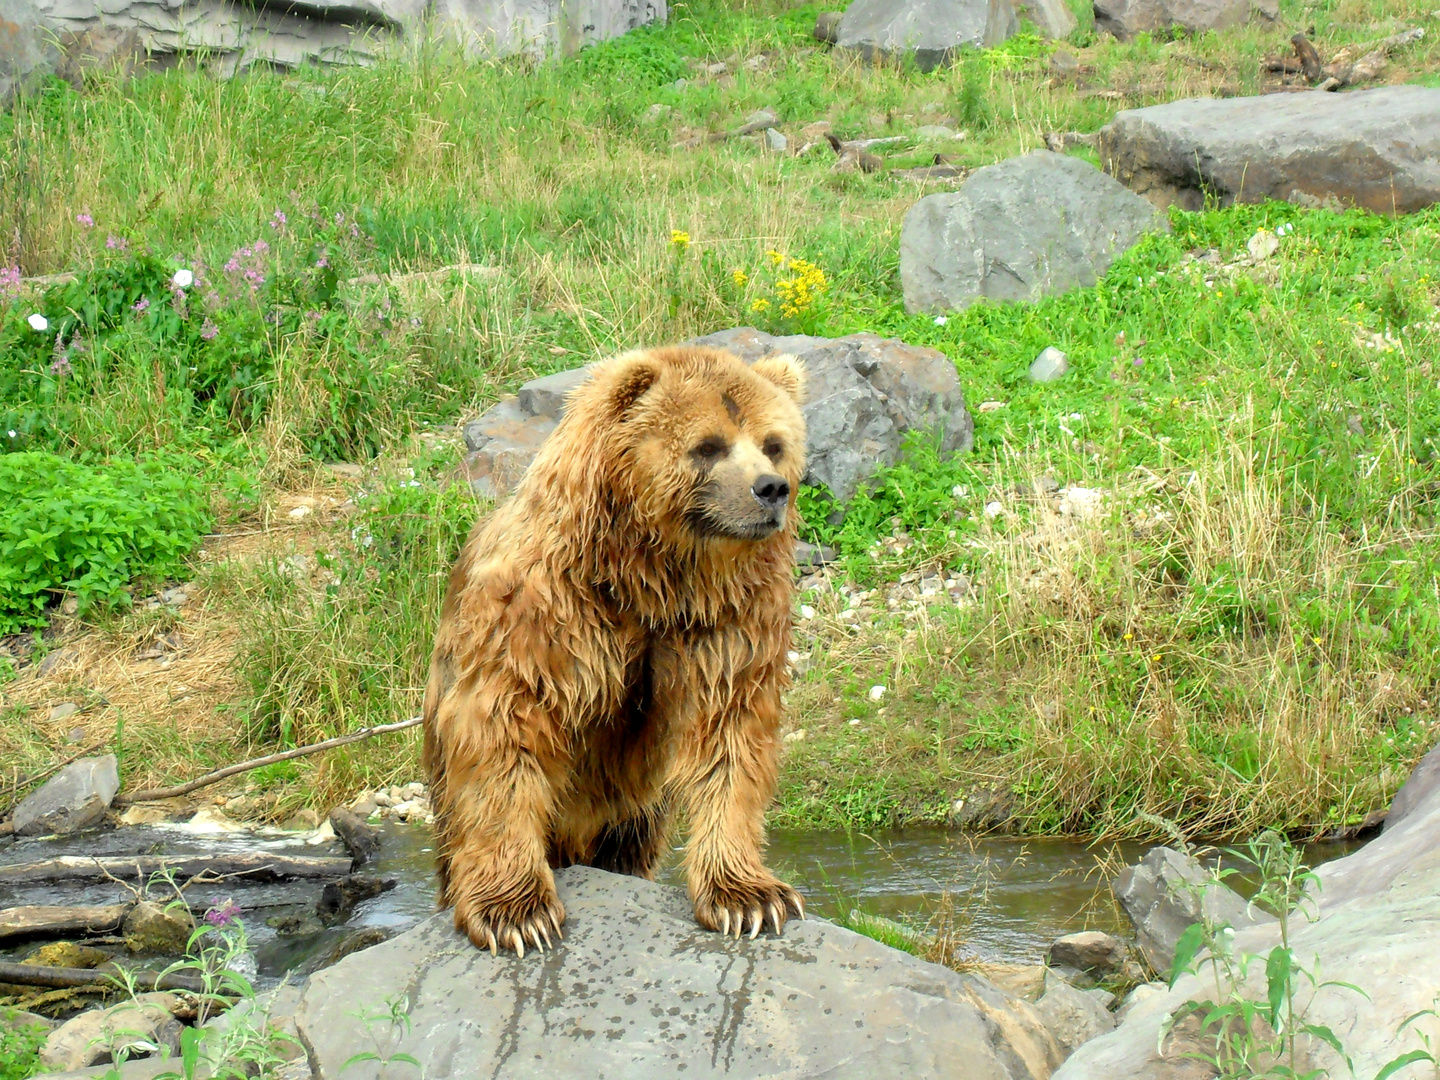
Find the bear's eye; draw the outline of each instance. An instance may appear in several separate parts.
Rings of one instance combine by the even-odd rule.
[[[783,454],[783,446],[781,442],[778,438],[771,437],[765,441],[763,448],[764,454],[772,460],[776,460]]]
[[[718,438],[706,438],[696,445],[692,452],[695,457],[705,462],[712,462],[722,456],[727,450],[726,444]]]

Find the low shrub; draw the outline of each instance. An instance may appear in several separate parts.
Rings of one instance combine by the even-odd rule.
[[[87,466],[40,451],[0,455],[0,633],[8,634],[44,624],[46,606],[65,592],[75,594],[81,614],[97,605],[129,604],[128,585],[137,578],[160,579],[179,572],[211,522],[201,482],[170,458]]]

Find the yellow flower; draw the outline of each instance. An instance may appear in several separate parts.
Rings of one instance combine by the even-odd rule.
[[[690,235],[685,231],[676,229],[672,229],[670,239],[670,243],[679,251],[684,251],[689,245],[691,241]]]
[[[766,253],[771,260],[773,265],[780,266],[785,260],[783,254],[774,249],[770,249]]]
[[[1123,635],[1123,640],[1127,641],[1131,641],[1134,637],[1133,633],[1127,633]]]
[[[1322,644],[1322,639],[1319,637],[1313,637],[1312,641],[1314,645],[1319,646]]]
[[[757,298],[751,303],[750,308],[751,312],[759,313],[768,310],[770,306],[770,300],[763,298]]]
[[[1156,654],[1151,657],[1153,662],[1159,662],[1163,659],[1161,654]]]
[[[748,276],[742,268],[737,268],[732,271],[732,280],[737,288],[744,288],[748,282]]]

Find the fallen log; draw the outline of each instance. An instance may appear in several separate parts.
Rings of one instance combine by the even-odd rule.
[[[47,936],[57,937],[76,934],[90,934],[107,933],[119,928],[131,906],[127,904],[98,906],[59,906],[39,905],[23,906],[0,910],[0,941],[16,938]]]
[[[143,790],[132,794],[121,793],[114,801],[114,805],[120,806],[179,797],[203,787],[215,784],[231,776],[268,765],[312,754],[384,734],[404,730],[419,725],[424,718],[417,716],[404,721],[386,725],[378,725],[327,740],[235,764],[203,775],[191,781],[168,788]]]
[[[340,878],[350,873],[351,859],[347,856],[291,856],[257,852],[231,854],[156,856],[60,856],[38,861],[0,866],[0,886],[57,881],[94,881],[136,878],[146,880],[155,874],[170,873],[178,880],[186,880],[203,874],[218,877],[243,876],[252,881],[281,881],[296,878]]]
[[[93,969],[66,968],[14,963],[0,963],[0,983],[59,989],[107,985],[124,986],[126,978],[138,988],[146,990],[182,990],[194,993],[206,993],[206,988],[203,981],[198,975],[180,972],[160,973],[145,970],[122,973],[122,969],[113,964],[102,965]]]

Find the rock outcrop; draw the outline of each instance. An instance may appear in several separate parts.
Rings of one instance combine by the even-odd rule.
[[[120,788],[116,755],[105,755],[100,757],[79,759],[64,768],[39,789],[28,796],[16,807],[13,817],[14,831],[17,836],[64,835],[94,825],[101,821]]]
[[[1224,30],[1242,24],[1250,15],[1252,0],[1094,0],[1093,7],[1096,31],[1111,33],[1121,40],[1127,40],[1142,32],[1161,32],[1179,29],[1191,34],[1201,33],[1208,30]]]
[[[702,337],[695,342],[730,349],[748,363],[779,351],[795,354],[807,371],[807,401],[803,409],[808,431],[806,483],[825,486],[837,500],[847,501],[878,466],[892,464],[900,458],[907,433],[933,433],[942,453],[967,452],[973,444],[973,425],[953,362],[941,352],[863,333],[836,339],[803,336],[777,337],[749,328],[740,328]],[[477,492],[494,497],[512,490],[563,413],[566,395],[589,376],[587,367],[535,379],[464,428],[468,475]]]
[[[57,73],[74,81],[86,67],[118,67],[125,70],[169,66],[181,55],[198,56],[215,72],[229,75],[256,65],[289,68],[316,62],[364,63],[389,48],[430,36],[453,37],[472,55],[573,53],[582,47],[667,18],[666,0],[292,0],[283,4],[233,4],[223,0],[0,0],[0,105],[14,85],[37,74]]]
[[[1068,37],[1078,26],[1078,21],[1065,0],[1022,0],[1022,11],[1043,35],[1055,39]]]
[[[1291,944],[1298,961],[1327,981],[1308,1003],[1304,1023],[1330,1028],[1353,1061],[1353,1072],[1326,1043],[1302,1036],[1299,1072],[1322,1068],[1332,1076],[1372,1077],[1402,1053],[1422,1048],[1414,1023],[1402,1031],[1406,1019],[1434,1007],[1437,985],[1431,960],[1440,950],[1440,786],[1433,779],[1440,771],[1440,750],[1432,750],[1415,774],[1422,780],[1404,812],[1382,834],[1355,853],[1325,864],[1315,871],[1320,883],[1309,917],[1297,916],[1291,922]],[[1171,989],[1154,991],[1127,1008],[1124,1022],[1114,1031],[1084,1045],[1055,1074],[1056,1080],[1108,1080],[1120,1076],[1151,1080],[1191,1075],[1199,1063],[1181,1055],[1197,1048],[1194,1035],[1173,1034],[1161,1043],[1159,1036],[1166,1018],[1187,1001],[1214,997],[1214,981],[1207,967],[1203,976],[1185,975]],[[1235,950],[1265,958],[1279,939],[1274,921],[1238,930],[1234,940]],[[1265,961],[1254,961],[1244,993],[1252,1001],[1266,1000]],[[1405,1080],[1431,1075],[1429,1064],[1416,1064],[1393,1075]],[[1364,992],[1360,994],[1337,983],[1349,983]]]
[[[907,212],[900,240],[900,274],[906,309],[912,313],[958,310],[981,300],[1030,300],[1094,284],[1122,253],[1148,232],[1169,227],[1153,207],[1084,161],[1047,151],[1038,151],[977,170],[957,191],[925,196]]]
[[[835,48],[856,53],[868,60],[907,60],[926,72],[949,63],[955,52],[964,47],[994,47],[1012,36],[1018,28],[1018,18],[1011,0],[854,0],[844,13],[836,32]]]
[[[1164,977],[1170,973],[1179,937],[1192,925],[1205,918],[1217,924],[1225,922],[1237,928],[1262,920],[1258,912],[1253,912],[1239,895],[1224,885],[1213,882],[1211,873],[1191,856],[1167,847],[1157,847],[1150,850],[1138,864],[1123,871],[1112,884],[1112,891],[1136,928],[1136,943],[1153,970]]]
[[[1346,93],[1295,93],[1224,99],[1192,99],[1122,112],[1100,132],[1099,152],[1106,171],[1162,208],[1172,203],[1194,211],[1202,208],[1208,195],[1225,204],[1279,199],[1306,206],[1359,207],[1380,213],[1409,213],[1440,201],[1440,89],[1403,85]]]
[[[1059,1061],[1059,1049],[1031,1005],[974,976],[957,974],[818,919],[790,923],[784,937],[739,941],[699,929],[683,891],[586,867],[572,867],[555,874],[567,915],[565,939],[551,952],[519,958],[479,951],[455,931],[448,913],[309,978],[294,1018],[318,1080],[368,1080],[382,1074],[375,1062],[345,1063],[379,1039],[387,1055],[413,1054],[426,1076],[585,1077],[825,1077],[1044,1078]],[[408,1005],[408,1024],[364,1023],[367,1013],[387,1017],[393,999]]]

